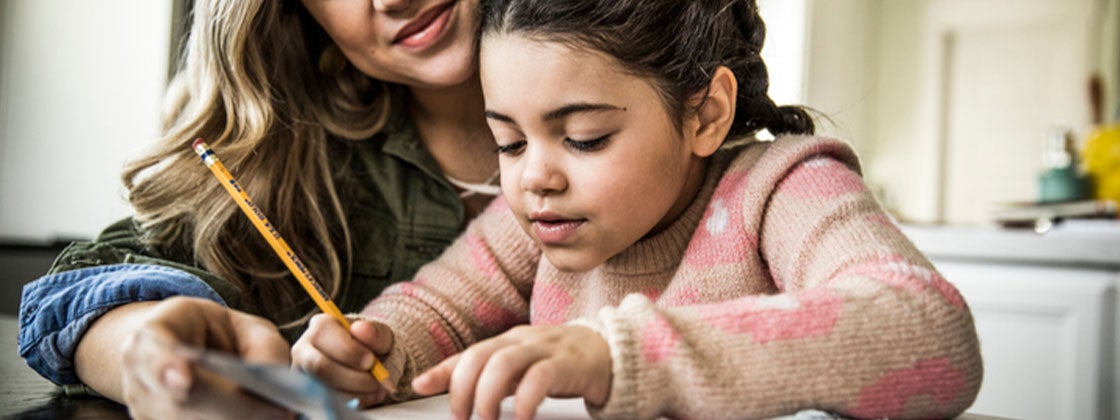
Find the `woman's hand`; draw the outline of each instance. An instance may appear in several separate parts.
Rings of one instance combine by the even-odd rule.
[[[452,415],[460,419],[469,419],[473,409],[482,419],[497,419],[501,413],[500,402],[509,395],[515,395],[514,414],[516,418],[533,418],[537,408],[546,397],[581,397],[591,405],[600,405],[606,402],[611,386],[611,356],[608,344],[599,334],[585,327],[573,326],[519,326],[499,336],[478,343],[461,353],[447,359],[413,380],[412,385],[417,394],[428,395],[449,391]]]
[[[294,414],[244,392],[234,383],[205,370],[193,367],[189,357],[177,350],[184,346],[203,348],[235,354],[250,362],[289,365],[288,345],[273,324],[265,319],[227,308],[205,299],[178,297],[160,302],[142,313],[143,318],[136,330],[125,339],[122,347],[122,398],[133,418],[223,418],[238,419],[261,418],[291,418]]]
[[[319,314],[311,318],[309,327],[293,346],[291,352],[294,366],[317,377],[331,388],[344,392],[359,399],[359,407],[366,407],[379,403],[386,397],[386,391],[378,382],[371,372],[376,357],[381,358],[388,354],[393,344],[393,334],[390,328],[380,323],[358,320],[352,322],[350,331],[345,330],[337,320],[325,314]]]

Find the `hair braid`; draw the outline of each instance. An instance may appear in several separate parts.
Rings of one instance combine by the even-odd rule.
[[[812,119],[804,109],[794,106],[777,106],[769,96],[769,80],[767,67],[761,57],[761,51],[765,42],[766,28],[754,0],[731,0],[729,10],[732,17],[736,20],[732,26],[738,30],[747,50],[744,64],[742,73],[736,71],[736,76],[740,83],[738,106],[736,110],[736,125],[732,129],[732,134],[748,135],[764,128],[776,135],[789,133],[800,134],[812,134],[815,128]]]
[[[549,0],[489,0],[483,3],[482,33],[518,33],[537,38],[600,51],[614,58],[634,74],[650,79],[659,89],[665,106],[679,122],[686,113],[696,111],[688,106],[694,96],[706,91],[717,68],[723,65],[731,70],[739,83],[735,115],[729,137],[745,137],[767,128],[772,134],[795,133],[812,133],[814,129],[810,116],[798,106],[776,106],[768,95],[769,83],[767,69],[760,55],[765,39],[765,27],[754,0],[576,0],[560,2]]]

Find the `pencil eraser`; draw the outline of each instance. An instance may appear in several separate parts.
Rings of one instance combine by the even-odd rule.
[[[192,144],[192,148],[198,148],[200,144],[203,144],[204,142],[205,141],[201,138],[197,138]]]

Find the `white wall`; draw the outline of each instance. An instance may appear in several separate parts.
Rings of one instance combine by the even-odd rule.
[[[805,103],[824,114],[828,119],[819,120],[818,134],[840,138],[855,146],[861,155],[869,154],[868,146],[876,136],[873,130],[876,101],[879,25],[878,16],[879,0],[812,0],[809,7],[808,46],[808,58],[806,65]]]
[[[157,138],[162,95],[168,70],[172,7],[169,1],[135,0],[2,0],[0,46],[0,240],[42,241],[62,237],[92,237],[109,223],[130,213],[119,178],[125,161],[135,156]]]
[[[819,113],[817,133],[840,138],[856,147],[860,155],[871,155],[874,137],[874,111],[877,102],[876,87],[878,72],[879,0],[759,0],[759,6],[768,30],[763,56],[769,67],[771,79],[770,96],[779,104],[806,104]]]
[[[804,103],[804,91],[806,78],[805,71],[807,56],[808,16],[809,0],[758,0],[759,10],[766,25],[767,35],[761,55],[767,65],[770,78],[769,96],[779,105]]]

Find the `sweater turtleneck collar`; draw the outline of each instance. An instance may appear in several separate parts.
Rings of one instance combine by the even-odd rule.
[[[673,270],[680,264],[693,234],[705,212],[721,176],[736,153],[728,149],[722,149],[710,158],[703,183],[694,200],[678,219],[665,229],[657,234],[643,238],[620,253],[607,260],[601,268],[604,272],[617,275],[642,275]]]

